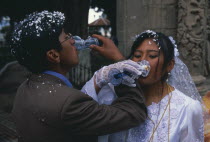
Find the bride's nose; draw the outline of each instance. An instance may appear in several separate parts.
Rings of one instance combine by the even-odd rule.
[[[143,54],[139,59],[138,63],[139,62],[140,62],[144,60],[147,60],[146,56],[147,58],[146,54]]]

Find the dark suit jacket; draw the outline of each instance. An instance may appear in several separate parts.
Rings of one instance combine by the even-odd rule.
[[[15,120],[19,136],[19,142],[80,142],[97,141],[97,135],[102,135],[133,127],[144,121],[146,117],[146,107],[144,103],[144,99],[138,88],[121,87],[116,90],[119,97],[111,106],[104,105],[100,105],[89,96],[75,89],[67,87],[64,82],[58,78],[47,74],[36,75],[34,74],[20,86],[18,90],[14,105],[13,112],[12,112]]]

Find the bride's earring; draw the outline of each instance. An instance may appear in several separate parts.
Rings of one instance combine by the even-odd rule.
[[[166,82],[168,82],[168,79],[171,74],[169,71],[167,74],[167,77]]]

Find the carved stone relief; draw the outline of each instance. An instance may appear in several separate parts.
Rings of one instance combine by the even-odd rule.
[[[192,75],[204,75],[206,74],[205,69],[205,64],[206,64],[205,60],[206,56],[205,52],[207,43],[206,20],[207,15],[206,14],[207,6],[206,0],[179,0],[178,5],[178,23],[177,36],[179,48],[180,52]]]

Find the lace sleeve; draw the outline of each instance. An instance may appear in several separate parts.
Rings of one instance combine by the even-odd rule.
[[[201,105],[199,101],[194,101],[194,100],[186,107],[188,107],[186,115],[187,115],[187,125],[186,129],[181,132],[182,135],[180,141],[185,142],[204,142],[204,126],[203,117],[203,113]]]
[[[170,74],[168,79],[168,83],[173,86],[180,91],[186,95],[190,97],[195,100],[197,100],[201,102],[201,97],[195,85],[187,67],[178,57],[175,57],[175,65]]]

